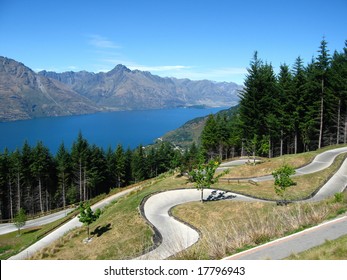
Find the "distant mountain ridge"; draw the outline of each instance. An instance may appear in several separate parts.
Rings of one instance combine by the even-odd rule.
[[[197,105],[210,107],[229,106],[235,105],[238,101],[237,91],[242,88],[234,83],[218,83],[206,80],[198,81],[192,81],[188,79],[164,78],[154,75],[149,72],[145,72],[137,70],[132,71],[123,65],[118,65],[113,69],[106,73],[98,73],[96,74],[84,71],[78,72],[69,72],[59,73],[43,71],[39,72],[39,74],[46,77],[55,79],[70,86],[75,91],[93,101],[98,105],[118,110],[153,109],[183,106],[197,106]]]
[[[103,111],[154,109],[196,106],[213,107],[236,105],[239,99],[238,92],[243,87],[233,83],[205,81],[192,81],[188,79],[164,78],[142,71],[129,69],[123,65],[118,65],[110,71],[105,73],[94,73],[85,71],[60,73],[44,71],[36,73],[25,65],[12,59],[0,56],[0,121],[8,121],[41,117],[85,114]]]

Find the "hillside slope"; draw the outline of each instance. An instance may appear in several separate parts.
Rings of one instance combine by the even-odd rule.
[[[180,127],[174,130],[170,131],[163,136],[162,139],[182,148],[188,148],[193,142],[198,143],[200,142],[200,137],[206,122],[208,116],[203,116],[205,117],[200,117],[190,120]],[[216,114],[225,114],[229,116],[233,115],[237,110],[239,106],[238,105],[225,110],[220,111]]]
[[[0,56],[0,121],[9,121],[23,119],[29,119],[38,117],[70,115],[92,113],[99,111],[100,107],[94,105],[91,101],[80,95],[65,85],[56,80],[50,79],[39,75],[21,63],[11,59]]]

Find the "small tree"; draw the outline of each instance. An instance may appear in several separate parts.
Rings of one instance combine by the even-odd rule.
[[[286,164],[281,167],[273,172],[272,173],[275,179],[274,186],[275,191],[277,195],[281,196],[285,203],[285,191],[287,188],[296,184],[290,177],[290,176],[295,174],[295,169],[288,165]]]
[[[21,207],[19,211],[16,215],[14,219],[14,223],[18,230],[18,235],[20,235],[20,230],[26,223],[27,218],[26,215],[25,210],[22,208]]]
[[[85,204],[81,203],[79,207],[80,211],[80,215],[78,217],[80,222],[82,222],[86,227],[87,225],[87,230],[88,240],[90,240],[90,229],[89,227],[91,223],[98,219],[101,213],[100,209],[97,209],[94,213],[92,210],[89,204],[90,203]]]
[[[203,192],[204,188],[210,188],[214,183],[218,182],[218,179],[226,173],[226,171],[221,173],[216,176],[215,177],[215,172],[218,167],[220,163],[219,161],[212,160],[205,164],[200,164],[197,169],[192,170],[189,174],[197,189],[201,191],[201,202],[203,202]]]

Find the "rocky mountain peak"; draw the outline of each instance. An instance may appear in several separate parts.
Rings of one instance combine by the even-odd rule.
[[[132,71],[131,70],[125,66],[121,64],[119,64],[110,71],[105,74],[110,75],[126,72],[128,73]]]

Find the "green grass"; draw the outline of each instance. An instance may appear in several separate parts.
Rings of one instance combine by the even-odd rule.
[[[294,254],[286,259],[293,260],[347,260],[347,234],[335,240],[327,241],[323,244],[319,246],[312,248],[309,250],[296,254]]]
[[[172,173],[167,173],[156,178],[139,183],[140,189],[132,192],[125,197],[121,198],[111,205],[106,207],[99,219],[91,225],[91,230],[93,241],[88,244],[81,243],[87,234],[84,227],[73,230],[40,252],[33,256],[33,259],[128,259],[138,256],[145,250],[152,246],[152,230],[140,215],[138,208],[140,203],[146,196],[159,191],[182,188],[190,188],[194,186],[184,177],[179,177]],[[225,219],[221,220],[217,217],[235,217],[235,219],[249,220],[250,215],[255,212],[258,216],[257,220],[266,222],[268,213],[275,212],[288,208],[266,203],[236,203],[232,201],[222,201],[205,204],[202,209],[200,203],[183,205],[185,212],[178,214],[183,219],[200,229],[203,233],[203,240],[206,233],[203,228],[207,222],[202,217],[206,217],[210,220],[219,220],[219,224],[209,228],[209,235],[216,239],[228,240],[225,228]],[[0,257],[5,259],[25,248],[37,240],[38,233],[42,236],[50,230],[44,226],[35,232],[28,233],[18,238],[15,233],[0,236]],[[187,251],[186,258],[218,258],[237,250],[274,238],[272,235],[259,233],[253,242],[245,242],[235,248],[228,248],[223,252],[212,253],[208,251]],[[273,186],[240,186],[232,184],[221,184],[215,186],[231,190],[238,187],[241,192],[274,198],[274,191]],[[345,211],[347,207],[346,202],[333,202],[331,199],[323,209],[323,219],[330,218]],[[294,228],[288,229],[278,234],[278,236],[303,228],[321,221],[321,215],[318,210],[311,211],[311,220]],[[307,191],[296,185],[296,197],[304,196],[312,190]],[[307,164],[312,158],[312,153],[305,155],[289,155],[293,160],[297,157],[305,158]],[[314,177],[320,177],[329,176],[329,170],[328,174],[315,174],[310,176],[310,181]],[[281,158],[268,160],[275,161],[279,165],[285,161]],[[192,216],[192,219],[187,219],[192,212],[200,216]],[[255,167],[262,168],[260,164]],[[113,192],[124,190],[118,189]],[[294,211],[304,212],[297,209]]]
[[[50,232],[70,219],[75,213],[71,213],[66,217],[51,223],[42,226],[25,229],[21,229],[19,236],[17,230],[13,232],[2,235],[0,235],[0,259],[3,260],[8,258],[20,252],[32,244],[36,242]]]

